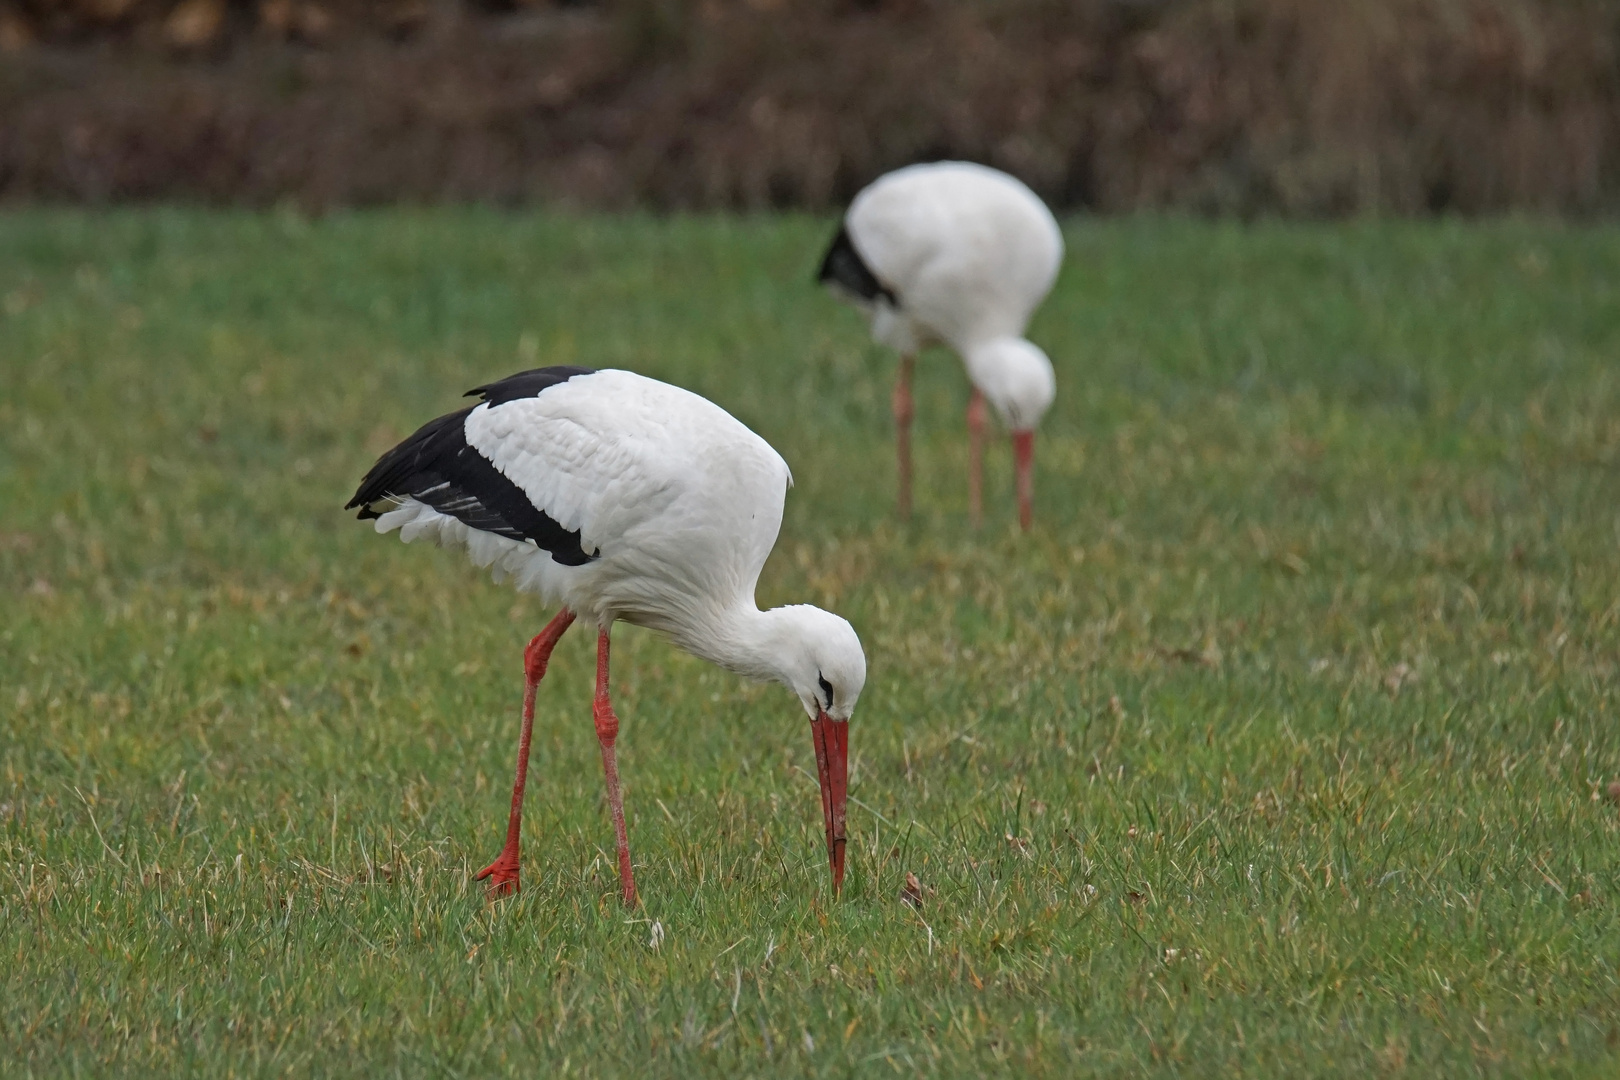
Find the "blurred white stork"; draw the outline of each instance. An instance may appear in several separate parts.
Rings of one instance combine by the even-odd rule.
[[[1025,184],[1000,171],[972,163],[943,162],[909,166],[880,177],[856,196],[820,267],[819,280],[834,286],[870,314],[874,339],[900,351],[899,371],[892,403],[897,428],[900,517],[908,518],[911,506],[910,425],[913,413],[911,383],[915,354],[930,343],[946,344],[961,356],[973,387],[967,417],[970,436],[969,480],[970,512],[976,526],[982,517],[982,452],[986,400],[1013,435],[1020,523],[1027,530],[1032,520],[1034,430],[1055,397],[1053,366],[1044,352],[1023,337],[1029,318],[1051,289],[1063,257],[1062,234],[1049,209]]]

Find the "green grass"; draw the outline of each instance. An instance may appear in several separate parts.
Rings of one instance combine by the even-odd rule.
[[[919,519],[893,523],[887,358],[809,278],[830,224],[802,218],[661,220],[405,212],[299,217],[165,212],[10,212],[0,232],[0,1072],[412,1075],[1613,1075],[1620,1062],[1620,815],[1603,790],[1620,771],[1620,229],[1528,223],[1241,227],[1167,220],[1073,221],[1068,267],[1032,331],[1057,360],[1061,393],[1040,439],[1037,529],[1016,533],[1006,446],[991,456],[986,529],[967,530],[960,365],[931,354],[919,368]],[[483,379],[555,362],[627,366],[710,395],[781,448],[798,478],[761,602],[816,601],[851,618],[868,649],[871,676],[852,728],[851,880],[830,903],[808,726],[785,690],[745,685],[630,628],[616,635],[620,751],[643,909],[619,906],[588,701],[593,660],[588,634],[565,638],[541,694],[521,898],[490,908],[468,876],[499,848],[521,691],[521,646],[551,612],[490,583],[459,555],[378,537],[339,508],[376,454]],[[896,900],[908,870],[928,889],[920,914]]]

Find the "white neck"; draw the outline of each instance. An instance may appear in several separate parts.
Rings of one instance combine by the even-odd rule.
[[[812,719],[822,712],[839,720],[848,720],[865,682],[867,664],[857,635],[846,619],[810,605],[791,605],[760,612],[750,599],[664,628],[674,643],[695,655],[745,677],[780,682],[792,692]]]
[[[793,628],[788,607],[761,611],[750,602],[712,613],[690,632],[676,631],[671,635],[683,649],[734,673],[751,679],[776,681],[793,687],[790,665]]]

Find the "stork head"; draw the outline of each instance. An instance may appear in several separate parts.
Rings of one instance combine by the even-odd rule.
[[[812,721],[819,715],[838,721],[848,721],[864,685],[867,664],[861,644],[851,624],[837,615],[809,605],[792,605],[771,610],[768,642],[774,677],[794,692]]]
[[[965,359],[970,378],[1011,431],[1015,454],[1019,518],[1022,528],[1028,530],[1032,524],[1034,430],[1055,398],[1055,378],[1051,361],[1041,349],[1023,338],[1003,337],[988,340],[966,350]]]
[[[810,718],[835,895],[841,886],[844,871],[849,719],[866,681],[866,663],[863,649],[853,627],[843,618],[810,605],[792,605],[762,613],[763,647],[773,677],[793,690]]]
[[[1002,337],[988,340],[967,350],[965,358],[970,377],[1008,429],[1014,432],[1033,432],[1056,396],[1053,365],[1044,351],[1024,338]]]

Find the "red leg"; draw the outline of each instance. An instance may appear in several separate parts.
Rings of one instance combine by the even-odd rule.
[[[506,842],[501,853],[494,862],[475,875],[475,881],[489,878],[488,895],[491,899],[517,892],[519,886],[519,853],[521,816],[528,765],[537,688],[546,671],[554,647],[575,619],[575,615],[565,607],[525,648],[526,682],[520,740]]]
[[[899,493],[898,498],[898,515],[901,520],[908,520],[911,514],[912,494],[911,424],[914,408],[911,387],[914,359],[911,354],[903,354],[900,359],[898,375],[892,398],[892,406],[896,427]]]
[[[1033,480],[1033,431],[1016,431],[1012,434],[1015,455],[1017,496],[1018,500],[1020,527],[1027,532],[1032,524]]]
[[[970,437],[969,450],[969,489],[970,519],[972,527],[976,529],[982,524],[982,464],[984,437],[986,426],[986,407],[982,393],[976,387],[972,392],[967,411],[967,423]]]
[[[599,740],[615,833],[623,900],[626,906],[634,907],[637,902],[616,760],[615,744],[620,724],[611,706],[609,690],[609,631],[605,629],[599,631],[597,685],[593,709],[596,730]]]

